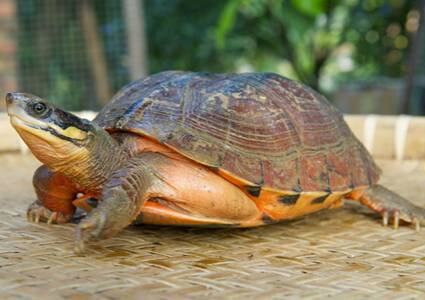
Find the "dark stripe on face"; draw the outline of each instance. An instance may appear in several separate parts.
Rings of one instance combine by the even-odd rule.
[[[329,193],[323,196],[321,196],[312,200],[311,203],[314,204],[320,204],[324,202],[330,194]]]
[[[52,128],[48,127],[46,128],[33,125],[26,123],[27,126],[38,130],[42,130],[48,132],[57,137],[63,140],[66,140],[78,146],[79,144],[74,140],[66,136],[62,135],[57,132]]]
[[[69,113],[57,108],[55,108],[54,112],[51,116],[52,119],[55,124],[63,129],[65,129],[71,126],[75,127],[85,132],[92,130],[92,127],[89,121],[80,118],[70,113]]]
[[[66,136],[62,135],[52,128],[48,127],[49,128],[42,128],[40,127],[39,129],[50,132],[50,133],[59,138],[63,140],[69,141],[70,142],[76,145],[76,146],[80,146],[80,144],[78,140],[73,139]]]
[[[278,201],[283,204],[286,205],[292,205],[296,204],[296,203],[300,196],[299,194],[294,194],[296,195],[286,195],[278,197]]]
[[[261,191],[261,187],[259,186],[248,186],[247,185],[246,190],[251,196],[257,197],[259,196]]]

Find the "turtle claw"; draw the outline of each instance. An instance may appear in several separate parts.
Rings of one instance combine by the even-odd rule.
[[[83,219],[81,220],[76,229],[75,244],[74,250],[76,254],[83,254],[85,247],[85,243],[90,240],[96,240],[112,237],[129,225],[130,225],[138,212],[139,207],[132,202],[127,193],[122,187],[114,187],[106,191],[102,197],[102,199],[97,207],[92,209],[88,215]]]
[[[50,216],[47,221],[47,225],[48,223],[49,225],[53,223],[57,222],[58,218],[62,217],[63,215],[62,213],[58,212],[53,212]]]
[[[383,226],[387,227],[388,226],[390,217],[391,217],[392,219],[393,228],[396,230],[397,229],[398,229],[400,221],[400,215],[399,211],[392,211],[390,216],[390,211],[386,210],[381,213],[382,217],[382,222]]]
[[[395,211],[393,215],[393,227],[396,231],[398,229],[399,225],[400,218],[400,214],[399,211]]]
[[[100,238],[104,236],[106,219],[106,215],[101,212],[97,212],[90,215],[83,219],[78,225],[76,229],[75,243],[74,248],[74,252],[79,255],[83,255],[85,251],[85,243],[92,239],[96,239]]]
[[[71,219],[72,215],[66,215],[60,212],[54,212],[47,208],[43,206],[41,202],[37,200],[30,205],[27,210],[27,221],[34,223],[40,223],[40,221],[46,222],[48,224],[60,224],[67,223]]]
[[[408,223],[413,224],[416,231],[420,231],[420,225],[425,225],[425,208],[420,207],[410,202],[406,199],[380,185],[375,185],[365,189],[360,197],[355,195],[350,199],[358,200],[365,205],[379,213],[382,217],[382,224],[386,227],[391,220],[394,229],[398,229],[401,221]]]
[[[393,229],[396,230],[398,229],[400,224],[400,220],[414,225],[415,231],[419,232],[421,227],[421,220],[423,224],[424,222],[425,224],[425,217],[421,217],[421,216],[413,212],[408,212],[404,213],[399,211],[400,210],[385,210],[381,212],[383,226],[388,226],[390,218],[392,221]]]
[[[414,217],[412,222],[415,226],[415,230],[418,232],[420,231],[420,220],[419,222],[418,218]]]
[[[388,226],[388,220],[389,218],[387,210],[386,212],[385,210],[382,214],[382,220],[383,226],[386,226],[384,227]]]

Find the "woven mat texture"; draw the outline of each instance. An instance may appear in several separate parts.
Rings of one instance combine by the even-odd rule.
[[[381,299],[425,299],[425,229],[417,233],[411,227],[403,226],[398,230],[382,227],[378,216],[357,204],[347,202],[344,208],[320,212],[297,220],[259,228],[247,229],[196,229],[140,226],[126,230],[114,238],[92,245],[86,257],[75,256],[72,247],[74,225],[38,225],[27,223],[25,216],[26,208],[34,198],[31,183],[32,174],[38,164],[30,155],[0,154],[0,299],[220,299],[288,299],[292,298],[315,299]],[[385,174],[381,182],[406,196],[416,203],[425,206],[425,163],[416,161],[401,162],[379,161]]]

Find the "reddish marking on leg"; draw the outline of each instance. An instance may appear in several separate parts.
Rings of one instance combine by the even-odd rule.
[[[371,198],[366,195],[362,195],[362,196],[359,200],[360,203],[367,206],[372,209],[379,213],[383,213],[385,210],[385,208],[381,206],[377,203],[373,201],[372,200]]]
[[[353,200],[357,200],[360,201],[360,199],[363,195],[364,193],[364,189],[357,189],[352,191],[345,197]]]
[[[362,204],[374,210],[379,213],[383,213],[386,209],[380,205],[376,201],[372,201],[374,200],[368,196],[364,189],[353,190],[349,195],[348,193],[347,198],[358,201]]]

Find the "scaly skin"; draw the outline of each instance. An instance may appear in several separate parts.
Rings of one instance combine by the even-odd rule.
[[[75,251],[80,254],[84,252],[84,242],[92,238],[96,239],[109,237],[114,235],[132,223],[137,217],[141,207],[147,196],[147,191],[151,186],[155,176],[149,170],[149,166],[145,165],[144,156],[136,157],[130,159],[120,168],[114,172],[106,184],[103,190],[98,207],[92,210],[87,217],[83,219],[77,227]]]
[[[117,169],[128,159],[129,155],[126,151],[131,151],[124,147],[108,133],[104,130],[96,126],[96,137],[94,142],[87,144],[85,152],[80,152],[73,156],[69,156],[62,160],[57,162],[50,162],[49,166],[54,172],[62,174],[73,181],[82,189],[84,193],[96,193],[101,191],[105,183],[109,178],[113,171]]]

